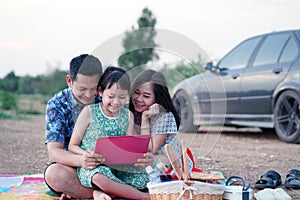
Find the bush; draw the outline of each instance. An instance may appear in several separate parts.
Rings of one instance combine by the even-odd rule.
[[[14,118],[10,115],[0,111],[0,120],[3,119],[11,119]]]
[[[18,95],[16,94],[14,94],[10,92],[4,91],[0,91],[0,101],[2,102],[1,104],[1,108],[5,110],[16,110],[17,112],[18,108]]]

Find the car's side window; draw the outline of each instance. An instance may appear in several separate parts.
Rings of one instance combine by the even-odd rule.
[[[294,61],[294,60],[298,54],[298,50],[295,40],[292,38],[290,38],[288,42],[284,48],[279,60],[279,63],[288,62]]]
[[[228,69],[230,70],[244,68],[246,67],[253,52],[258,43],[261,38],[262,37],[257,37],[250,39],[243,42],[226,55],[220,62],[217,66],[221,69]]]
[[[253,64],[253,66],[257,66],[270,64],[274,64],[278,62],[280,54],[281,54],[283,48],[290,36],[289,34],[277,34],[275,35],[271,35],[266,38],[258,52]]]

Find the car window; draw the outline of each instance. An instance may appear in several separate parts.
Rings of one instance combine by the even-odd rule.
[[[280,54],[289,37],[289,34],[277,34],[275,35],[270,35],[266,38],[258,52],[253,64],[253,66],[256,66],[269,64],[273,64],[278,62]]]
[[[286,62],[290,62],[294,60],[298,54],[298,50],[295,40],[292,38],[290,38],[287,44],[284,48],[283,51],[279,60],[280,63]]]
[[[226,55],[220,62],[218,66],[221,69],[228,69],[232,70],[234,69],[245,68],[247,65],[251,56],[261,37],[257,37],[250,39],[243,42]]]

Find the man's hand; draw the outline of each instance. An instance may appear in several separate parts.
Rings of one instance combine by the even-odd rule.
[[[95,153],[93,150],[89,149],[83,154],[80,164],[81,162],[81,166],[86,169],[93,169],[102,164],[106,161],[105,160],[102,156],[102,155]]]

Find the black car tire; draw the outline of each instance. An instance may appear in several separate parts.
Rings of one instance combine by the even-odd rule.
[[[274,124],[276,132],[279,138],[286,142],[293,143],[300,143],[300,95],[296,92],[291,90],[287,90],[280,95],[276,103],[274,111]]]
[[[183,132],[196,133],[199,127],[194,125],[193,122],[193,112],[191,103],[188,95],[183,91],[179,91],[175,96],[173,99],[173,103],[176,109],[176,110],[180,117],[181,121],[179,131]]]

